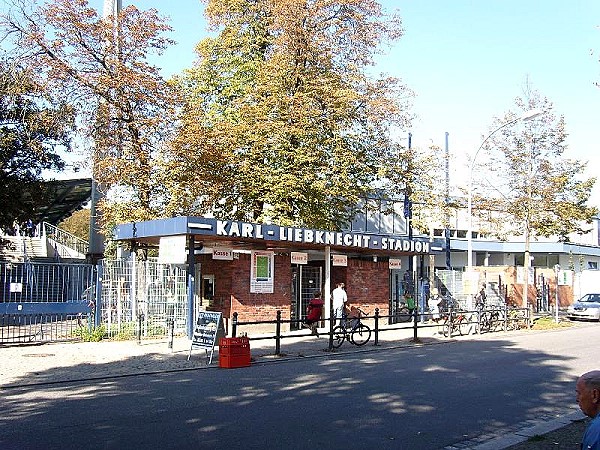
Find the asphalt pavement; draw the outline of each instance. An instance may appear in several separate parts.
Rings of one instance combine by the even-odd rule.
[[[94,343],[74,342],[24,345],[0,345],[0,393],[19,389],[23,387],[53,385],[78,381],[88,381],[124,377],[132,377],[143,374],[206,370],[237,370],[219,368],[219,349],[215,348],[210,362],[211,350],[191,349],[191,342],[187,338],[177,337],[171,342],[165,339],[148,341],[105,341]],[[437,345],[452,345],[466,340],[489,339],[492,334],[462,336],[447,338],[442,335],[439,327],[419,328],[418,340],[414,340],[414,329],[384,330],[379,334],[376,346],[374,336],[363,347],[357,347],[345,342],[339,349],[329,350],[328,335],[323,334],[319,337],[311,336],[307,330],[291,333],[281,340],[279,354],[275,354],[275,341],[271,339],[250,340],[252,365],[265,365],[297,358],[325,358],[334,354],[338,356],[360,352],[380,352],[385,349]],[[545,417],[538,421],[529,421],[511,432],[496,436],[485,436],[445,447],[449,450],[462,449],[504,449],[569,425],[583,418],[583,414],[577,410],[554,418]],[[526,330],[508,332],[537,334],[549,332]],[[493,333],[494,337],[501,337],[504,333]]]

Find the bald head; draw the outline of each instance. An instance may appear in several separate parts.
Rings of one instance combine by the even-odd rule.
[[[600,370],[594,370],[583,374],[580,377],[580,379],[588,389],[600,389]]]
[[[576,384],[577,402],[584,414],[590,417],[596,417],[600,411],[600,370],[594,370],[585,373],[579,377]]]

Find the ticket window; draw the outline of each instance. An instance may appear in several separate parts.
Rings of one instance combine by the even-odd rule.
[[[214,300],[215,286],[215,282],[214,275],[202,275],[202,304],[204,307],[211,306]]]

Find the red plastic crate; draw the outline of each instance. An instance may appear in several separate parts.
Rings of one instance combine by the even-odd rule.
[[[240,338],[221,338],[219,342],[219,367],[224,368],[234,368],[250,366],[251,362],[249,339],[245,336]]]

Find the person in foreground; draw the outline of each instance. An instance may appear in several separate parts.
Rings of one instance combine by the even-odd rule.
[[[587,427],[584,433],[582,443],[581,450],[600,450],[600,370],[594,370],[581,375],[578,379],[576,384],[577,402],[583,413],[593,419]]]

